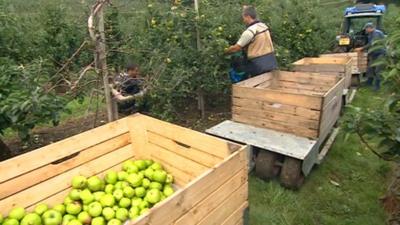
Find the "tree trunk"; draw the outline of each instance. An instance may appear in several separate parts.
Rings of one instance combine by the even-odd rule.
[[[10,148],[5,144],[1,138],[0,139],[0,161],[7,160],[5,159],[11,158],[12,155],[11,152]]]
[[[205,117],[205,100],[203,90],[202,91],[201,88],[198,91],[197,95],[198,105],[198,109],[200,113],[202,119],[206,118]],[[196,23],[196,33],[197,49],[200,51],[202,47],[201,45],[200,32],[197,22]],[[200,17],[199,10],[199,0],[194,0],[194,5],[197,16],[198,17]]]

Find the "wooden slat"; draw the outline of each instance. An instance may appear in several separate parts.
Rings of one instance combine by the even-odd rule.
[[[137,116],[139,117],[134,117],[133,119],[137,118],[142,121],[143,121],[143,125],[147,130],[160,135],[178,142],[185,145],[198,149],[202,151],[218,157],[223,158],[230,155],[234,152],[238,150],[241,146],[231,142],[223,141],[223,140],[198,132],[162,121],[149,117],[141,115]],[[134,134],[131,136],[134,138]]]
[[[339,95],[340,96],[343,94],[344,90],[344,79],[342,79],[326,93],[324,97],[324,103],[323,107],[325,107],[334,97]]]
[[[245,183],[247,183],[247,176],[248,170],[241,170],[238,174],[234,175],[231,179],[220,187],[194,207],[187,213],[177,220],[174,224],[179,225],[196,224],[199,222],[215,209],[227,199],[233,193],[241,187]]]
[[[215,209],[206,216],[198,225],[220,225],[231,215],[235,212],[237,208],[241,207],[247,200],[248,198],[248,183],[245,183],[244,185],[237,190]]]
[[[0,184],[0,200],[4,198],[48,179],[66,171],[90,161],[98,157],[125,146],[129,144],[130,140],[129,134],[124,134],[119,136],[102,143],[98,145],[93,146],[81,152],[75,157],[58,164],[50,164],[22,175],[16,178],[12,179]]]
[[[144,117],[140,114],[136,114],[127,118],[127,126],[128,126],[131,138],[132,146],[132,150],[134,150],[138,158],[150,158],[150,153],[145,151],[145,147],[148,141],[148,138],[146,125],[142,118]]]
[[[297,127],[290,124],[285,124],[278,122],[263,120],[259,118],[255,117],[241,116],[243,115],[232,114],[233,121],[246,124],[252,125],[254,126],[267,128],[271,129],[288,133],[291,133],[299,136],[312,138],[314,139],[318,137],[318,130],[313,130],[308,128],[302,127]]]
[[[236,115],[240,115],[244,117],[252,117],[259,118],[263,120],[267,120],[279,122],[283,122],[284,124],[289,123],[294,126],[302,127],[306,127],[308,128],[317,130],[319,127],[319,121],[306,119],[304,118],[292,115],[287,115],[287,114],[272,112],[266,112],[261,110],[257,110],[239,107],[233,107],[232,110],[232,114]]]
[[[262,83],[273,79],[273,77],[272,73],[266,73],[243,81],[236,84],[235,85],[235,86],[250,87],[254,87]]]
[[[323,92],[319,91],[315,91],[307,90],[299,88],[292,88],[281,86],[277,87],[271,90],[276,90],[282,93],[293,94],[297,94],[310,96],[317,97],[321,97],[323,96]]]
[[[148,141],[153,144],[157,145],[161,147],[169,150],[183,157],[187,158],[200,164],[207,167],[212,167],[221,162],[222,158],[215,156],[192,147],[187,146],[183,146],[176,142],[172,140],[152,132],[148,132]]]
[[[45,192],[45,194],[49,196],[57,193],[60,191],[70,187],[70,183],[72,178],[77,175],[90,176],[98,173],[98,172],[110,167],[110,162],[114,165],[122,162],[129,158],[133,157],[134,154],[130,145],[126,146],[91,161],[85,164],[63,173],[48,180],[24,190],[14,195],[4,199],[0,201],[0,212],[6,212],[16,206],[20,206],[25,207],[37,202],[43,199],[43,194],[38,194]]]
[[[132,223],[132,225],[146,225],[150,224],[155,225],[160,225],[171,224],[200,202],[200,201],[208,196],[228,180],[233,175],[246,168],[247,168],[245,146],[241,149],[234,153],[213,169],[211,169],[193,181],[184,189],[178,191],[170,198],[164,202],[160,203],[150,210],[150,213],[138,219],[138,221]]]
[[[313,120],[319,120],[320,116],[320,111],[301,107],[287,105],[277,104],[270,102],[255,100],[240,98],[233,98],[232,101],[233,106],[240,107],[246,107],[250,109],[255,109],[262,110],[268,112],[275,112],[285,114],[294,115]]]
[[[247,210],[248,206],[248,202],[245,202],[230,216],[221,224],[224,225],[244,225],[244,212]]]
[[[126,119],[117,121],[83,133],[64,140],[33,151],[2,162],[0,162],[0,168],[1,174],[0,179],[0,183],[28,172],[66,157],[90,147],[123,134],[127,132]]]
[[[187,174],[191,175],[192,177],[196,177],[200,175],[209,169],[209,168],[202,165],[196,162],[176,154],[175,153],[168,150],[157,145],[151,143],[147,143],[145,147],[145,150],[150,153],[151,157],[155,156],[161,159],[171,165],[174,165],[174,167],[179,169]]]
[[[320,73],[299,72],[294,71],[294,72],[283,71],[279,71],[279,80],[285,81],[289,81],[308,84],[323,85],[333,85],[335,84],[337,80],[335,77],[327,76],[321,76]]]
[[[270,102],[288,105],[297,106],[303,107],[311,109],[317,109],[317,110],[321,108],[322,100],[320,97],[314,96],[310,96],[299,94],[293,94],[285,93],[277,91],[261,89],[248,88],[244,87],[234,86],[232,92],[233,97],[250,99]]]

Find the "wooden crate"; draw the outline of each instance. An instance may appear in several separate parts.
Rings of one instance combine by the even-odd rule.
[[[358,52],[349,52],[347,53],[341,53],[323,54],[319,56],[322,57],[334,57],[343,58],[348,57],[352,58],[352,70],[351,68],[352,74],[359,74],[364,73],[366,72],[367,64],[367,55],[366,53]]]
[[[293,64],[293,71],[304,72],[314,72],[321,73],[321,75],[339,75],[344,78],[345,82],[345,88],[348,89],[351,87],[352,75],[352,59],[348,57],[344,58],[332,57],[326,57],[322,58],[304,58],[294,63]]]
[[[247,124],[271,129],[314,139],[320,138],[324,139],[329,133],[339,117],[342,105],[342,95],[344,87],[344,79],[337,76],[322,76],[316,73],[275,71],[270,73],[264,74],[244,81],[233,86],[232,111],[234,121]]]
[[[0,212],[5,215],[12,207],[19,206],[32,210],[35,205],[42,202],[52,205],[63,202],[70,190],[70,182],[73,177],[79,174],[86,176],[102,175],[109,169],[120,169],[123,161],[130,159],[150,158],[163,164],[166,170],[174,176],[177,192],[151,209],[150,213],[129,224],[136,225],[150,224],[155,225],[178,224],[238,224],[243,221],[242,217],[248,203],[247,147],[235,144],[210,136],[138,114],[89,131],[0,163]]]

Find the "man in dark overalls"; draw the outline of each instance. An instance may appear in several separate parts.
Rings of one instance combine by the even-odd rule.
[[[247,28],[242,34],[239,40],[236,44],[229,47],[225,52],[227,54],[238,52],[244,50],[247,56],[247,59],[244,68],[245,71],[250,77],[259,75],[264,73],[269,72],[277,68],[277,61],[275,55],[274,48],[268,26],[257,19],[257,14],[255,8],[252,6],[244,6],[242,15],[243,21],[246,24]]]
[[[385,56],[386,52],[384,45],[382,47],[372,50],[374,51],[369,51],[369,50],[374,44],[377,40],[385,39],[384,33],[380,30],[376,29],[373,23],[367,23],[364,27],[364,29],[368,35],[368,41],[367,45],[356,49],[356,51],[368,51],[368,63],[367,75],[368,79],[367,81],[367,85],[371,86],[374,84],[374,89],[379,91],[381,82],[381,74],[384,69],[384,65],[374,65],[378,60]],[[375,80],[375,85],[374,82]]]

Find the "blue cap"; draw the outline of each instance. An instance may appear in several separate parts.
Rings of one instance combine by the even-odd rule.
[[[366,30],[364,29],[371,28],[375,28],[375,25],[371,22],[369,22],[365,24],[363,29]]]

